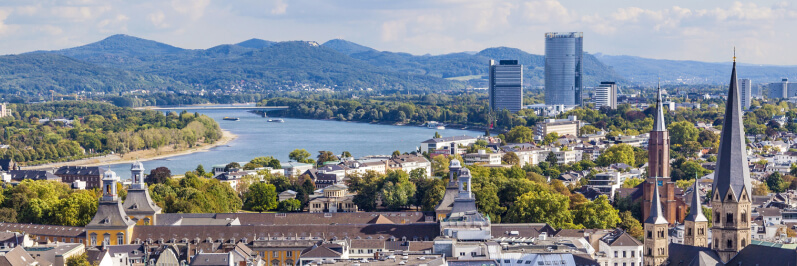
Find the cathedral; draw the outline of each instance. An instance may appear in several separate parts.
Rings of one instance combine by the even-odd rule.
[[[690,201],[690,212],[683,217],[684,231],[684,244],[669,243],[668,234],[669,224],[673,224],[681,216],[670,202],[672,186],[669,175],[669,136],[664,123],[664,116],[660,91],[657,96],[657,108],[649,145],[649,177],[646,183],[651,185],[645,191],[653,190],[649,197],[645,197],[644,244],[644,266],[671,265],[746,265],[752,263],[751,258],[757,256],[757,247],[751,246],[749,252],[746,248],[750,243],[751,183],[746,154],[745,138],[743,128],[743,116],[740,100],[740,93],[737,84],[735,56],[734,58],[720,142],[710,204],[712,209],[713,223],[709,233],[708,220],[702,211],[702,207],[696,181]],[[666,191],[662,197],[660,190]],[[708,235],[712,235],[710,243]]]

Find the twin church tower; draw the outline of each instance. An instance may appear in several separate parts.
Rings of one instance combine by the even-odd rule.
[[[703,214],[697,180],[694,185],[689,213],[684,219],[684,245],[710,248],[726,264],[741,250],[750,243],[751,183],[746,154],[745,138],[743,130],[743,116],[737,83],[735,56],[728,94],[725,113],[711,198],[713,225],[711,229],[712,243],[708,242],[708,220]],[[670,178],[669,135],[665,125],[661,93],[659,87],[653,129],[650,133],[649,146],[649,176],[644,185],[643,213],[646,218],[644,222],[644,265],[649,266],[668,265],[669,245],[668,233],[669,225],[676,223],[677,210],[674,203],[673,184]],[[666,191],[663,198],[660,193],[660,187]]]
[[[85,226],[88,246],[115,245],[131,244],[133,231],[136,225],[142,226],[155,224],[156,214],[161,214],[161,209],[151,200],[146,183],[144,181],[144,167],[140,162],[136,162],[131,165],[132,183],[123,204],[117,193],[117,184],[119,179],[115,172],[107,170],[103,173],[102,186],[102,196],[99,202],[97,212],[91,221]]]

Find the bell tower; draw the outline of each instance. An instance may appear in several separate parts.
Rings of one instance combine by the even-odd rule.
[[[118,196],[116,187],[118,180],[117,174],[109,169],[103,173],[102,186],[103,191],[98,206],[97,212],[91,221],[85,226],[87,239],[86,240],[87,246],[116,245],[121,245],[130,243],[131,237],[135,223],[128,216],[123,208]]]
[[[687,245],[703,247],[707,247],[707,239],[708,221],[702,211],[702,206],[698,186],[699,180],[695,180],[694,189],[693,187],[692,197],[689,215],[685,218],[684,223],[685,230],[684,235],[684,245]]]
[[[726,106],[717,159],[716,169],[714,173],[713,192],[711,196],[711,203],[713,214],[712,241],[711,248],[718,253],[722,261],[726,263],[742,249],[750,243],[750,221],[752,188],[748,166],[742,112],[737,82],[735,54]]]
[[[668,258],[668,248],[669,244],[668,235],[668,223],[663,214],[659,195],[659,187],[655,182],[654,185],[654,193],[650,208],[651,213],[644,222],[644,239],[643,260],[644,266],[653,266],[666,265]]]

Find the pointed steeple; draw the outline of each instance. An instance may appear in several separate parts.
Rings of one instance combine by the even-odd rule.
[[[663,107],[660,84],[659,83],[657,90],[657,107],[656,114],[654,118],[654,122],[652,131],[666,131],[666,127],[664,119],[663,108]]]
[[[752,195],[751,190],[752,188],[748,166],[743,120],[743,115],[739,95],[740,95],[737,83],[737,77],[735,57],[734,51],[734,60],[726,106],[725,115],[722,129],[718,154],[714,181],[713,186],[714,190],[719,192],[721,202],[726,200],[728,191],[731,190],[735,196],[737,201],[740,196],[742,191],[746,190],[748,197]]]
[[[658,178],[656,178],[654,185],[654,193],[650,209],[650,214],[644,222],[644,223],[649,224],[668,224],[668,222],[665,218],[661,206],[659,189],[658,182]]]
[[[700,194],[698,190],[698,184],[700,180],[696,179],[693,189],[691,202],[690,211],[689,215],[685,219],[686,221],[701,222],[707,222],[708,220],[704,215],[702,211],[702,207],[700,198]]]

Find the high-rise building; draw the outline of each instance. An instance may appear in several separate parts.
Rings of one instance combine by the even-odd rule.
[[[615,82],[602,82],[595,90],[594,96],[595,110],[599,110],[604,107],[608,107],[610,109],[617,109],[617,86]]]
[[[523,100],[523,94],[522,90],[523,80],[523,74],[522,67],[517,60],[502,60],[496,65],[494,60],[490,60],[489,81],[489,98],[490,108],[494,111],[501,111],[505,109],[514,113],[518,111],[522,108]]]
[[[736,63],[734,59],[726,107],[717,157],[711,200],[713,224],[711,248],[716,251],[723,262],[727,263],[741,250],[751,243],[750,225],[752,186],[748,165],[744,128],[739,89],[737,85]]]
[[[581,104],[582,82],[583,42],[583,32],[560,33],[554,32],[545,33],[545,105],[565,105],[572,106]]]
[[[783,98],[787,98],[797,96],[797,83],[790,83],[787,78],[783,78],[781,82],[769,83],[768,87],[769,91],[768,98],[775,99]]]
[[[753,96],[752,86],[751,81],[750,79],[739,79],[738,81],[740,93],[740,97],[742,110],[748,110],[750,107],[750,102]]]
[[[10,112],[9,112],[5,103],[0,103],[0,118],[10,115]]]

